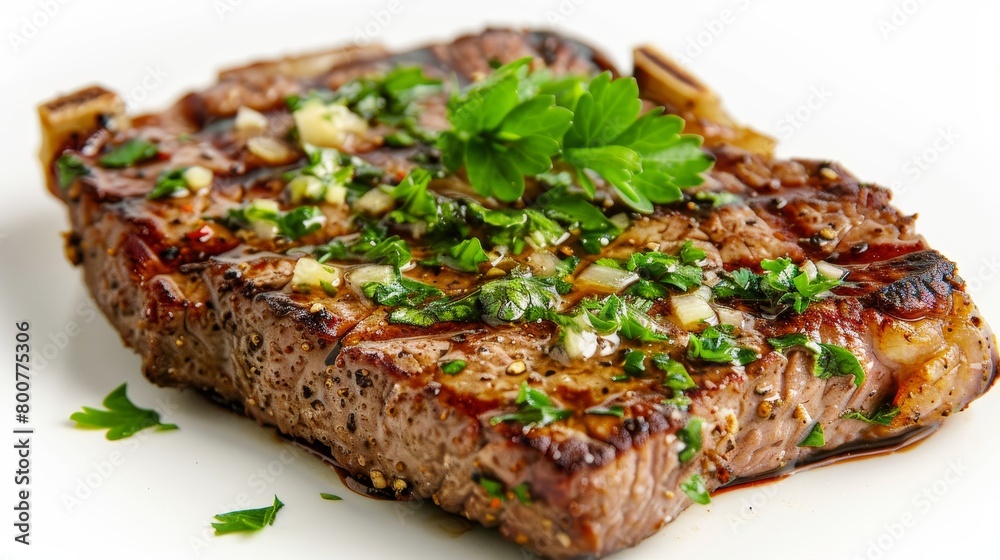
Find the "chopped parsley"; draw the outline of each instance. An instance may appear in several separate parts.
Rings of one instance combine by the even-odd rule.
[[[548,318],[559,299],[554,279],[512,273],[505,277],[487,282],[468,294],[457,298],[440,299],[418,308],[399,308],[390,313],[389,322],[417,326],[428,326],[445,321],[473,321],[481,319],[491,325],[515,322],[530,322]]]
[[[752,349],[738,346],[732,335],[733,327],[729,325],[720,325],[716,327],[708,327],[701,334],[689,333],[688,354],[689,359],[700,359],[707,362],[726,363],[736,365],[746,365],[758,359],[758,353]]]
[[[601,301],[585,300],[580,306],[586,314],[588,320],[598,334],[605,336],[616,334],[630,340],[638,340],[642,342],[656,342],[666,340],[668,336],[658,331],[656,325],[646,312],[638,308],[635,303],[631,303],[615,295],[610,295]]]
[[[505,498],[504,492],[504,487],[501,482],[484,476],[479,476],[479,485],[486,491],[488,498],[502,500]]]
[[[477,238],[471,238],[462,241],[444,250],[438,257],[440,263],[451,268],[459,271],[472,273],[479,272],[479,264],[490,261],[489,257],[482,247],[481,241]]]
[[[624,364],[624,370],[627,375],[631,377],[641,377],[645,372],[646,368],[645,364],[646,356],[641,350],[629,349],[626,352]]]
[[[702,268],[696,264],[707,256],[703,250],[694,247],[688,240],[682,247],[678,257],[655,251],[636,253],[630,257],[625,265],[625,269],[637,273],[645,282],[632,286],[627,294],[649,299],[650,292],[657,294],[659,298],[668,293],[666,287],[672,287],[685,292],[702,284],[703,276]]]
[[[524,505],[530,505],[532,502],[530,487],[525,481],[511,489],[511,493],[515,496],[520,503]]]
[[[680,488],[692,501],[702,505],[706,505],[710,503],[710,496],[705,484],[704,480],[699,473],[691,476],[687,481],[681,483]]]
[[[354,179],[355,169],[354,165],[344,165],[342,154],[335,149],[318,147],[307,144],[303,146],[307,156],[307,164],[303,167],[285,174],[288,183],[286,188],[290,202],[295,205],[305,201],[318,202],[325,201],[333,203],[343,202],[346,198],[348,184]]]
[[[587,409],[583,412],[587,414],[595,415],[612,416],[619,418],[624,418],[624,408],[620,405],[613,405],[608,407],[595,407]]]
[[[671,389],[676,392],[680,392],[694,388],[697,386],[682,363],[672,359],[667,355],[663,353],[658,353],[653,356],[651,361],[655,367],[664,373],[663,385]]]
[[[433,133],[420,127],[418,123],[418,100],[440,89],[441,81],[426,76],[421,68],[416,66],[400,66],[380,76],[368,76],[347,82],[334,91],[325,90],[315,91],[304,97],[292,96],[285,100],[289,110],[294,112],[312,99],[317,99],[327,104],[341,104],[365,120],[378,122],[394,127],[395,131],[386,136],[386,143],[392,146],[408,146],[418,141],[431,141],[434,137]]]
[[[252,229],[257,232],[266,231],[272,235],[280,235],[292,240],[296,240],[321,228],[326,221],[326,217],[317,206],[301,206],[286,212],[282,212],[275,201],[264,199],[257,199],[250,203],[238,208],[230,209],[222,222],[231,229]]]
[[[805,437],[796,445],[799,447],[823,447],[825,444],[825,437],[822,425],[818,422],[816,422]]]
[[[179,428],[174,424],[161,424],[159,412],[138,407],[130,401],[126,393],[127,384],[123,383],[106,396],[102,403],[107,410],[102,410],[84,406],[82,412],[73,413],[70,418],[79,428],[102,429],[107,429],[106,439],[111,440],[117,440],[129,437],[144,429],[153,428],[159,431],[175,430]]]
[[[491,418],[490,424],[494,426],[506,422],[516,422],[522,424],[526,428],[540,427],[572,416],[573,411],[556,407],[544,392],[529,387],[527,381],[522,381],[515,403],[519,408],[516,412],[498,415]]]
[[[863,411],[859,410],[846,410],[839,418],[859,420],[871,424],[886,426],[890,425],[900,412],[900,408],[892,405],[888,403],[884,403],[874,412],[869,415]]]
[[[547,191],[537,198],[535,202],[536,206],[547,215],[557,221],[565,224],[568,229],[579,229],[579,239],[585,250],[591,254],[598,254],[602,249],[619,236],[622,232],[600,209],[589,201],[582,195],[568,192],[566,186],[558,186]]]
[[[697,201],[710,203],[712,208],[716,208],[737,202],[740,200],[739,196],[729,192],[723,191],[699,191],[692,197]]]
[[[274,523],[277,513],[284,505],[275,495],[273,505],[263,508],[234,511],[213,516],[218,522],[213,522],[212,526],[217,536],[236,532],[251,532],[258,531]]]
[[[427,300],[444,295],[442,291],[427,284],[414,280],[402,275],[397,268],[392,281],[387,283],[375,282],[365,283],[362,287],[362,291],[367,298],[380,305],[392,307],[420,305]]]
[[[184,177],[185,167],[161,172],[157,178],[154,188],[147,196],[147,198],[153,200],[176,196],[181,196],[189,192],[187,182]]]
[[[157,156],[158,152],[158,148],[155,144],[139,138],[133,138],[112,149],[104,155],[98,160],[100,165],[107,168],[125,168],[151,159]]]
[[[703,443],[702,428],[704,421],[702,418],[693,415],[683,429],[678,431],[678,439],[686,445],[680,452],[678,456],[679,460],[683,463],[689,461],[701,450]]]
[[[90,170],[79,157],[73,154],[65,153],[55,161],[57,182],[61,189],[66,189],[77,179],[90,174]]]
[[[450,375],[456,375],[462,371],[467,367],[467,363],[463,360],[452,360],[443,362],[439,366],[443,373]]]
[[[320,497],[324,500],[333,501],[340,501],[343,499],[339,496],[334,494],[328,493],[320,493]]]
[[[723,273],[722,278],[713,288],[714,295],[721,299],[737,298],[749,303],[757,304],[764,311],[777,314],[790,307],[799,313],[803,313],[811,302],[818,300],[824,293],[843,283],[838,279],[831,279],[818,275],[812,279],[787,257],[774,260],[761,260],[762,275],[743,268],[731,273]]]
[[[388,264],[397,268],[401,267],[410,262],[412,255],[407,243],[398,236],[388,236],[388,231],[385,226],[377,222],[365,221],[360,233],[355,236],[347,236],[351,241],[336,239],[325,245],[317,246],[313,251],[319,262],[323,263],[332,260],[358,260]]]
[[[768,341],[776,351],[784,353],[788,348],[799,347],[806,349],[815,356],[813,374],[820,379],[825,379],[835,376],[853,376],[855,386],[861,387],[865,379],[865,372],[858,359],[852,352],[840,346],[812,341],[804,334],[796,333],[768,339]]]

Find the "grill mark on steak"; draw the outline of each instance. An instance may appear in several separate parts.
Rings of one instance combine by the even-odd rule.
[[[136,118],[132,129],[95,131],[90,118],[60,144],[91,164],[104,144],[137,135],[158,140],[164,156],[138,170],[98,171],[64,191],[55,188],[52,161],[48,161],[50,189],[68,203],[74,230],[67,241],[82,264],[87,287],[127,343],[143,356],[144,374],[157,384],[195,388],[288,435],[322,446],[352,475],[371,484],[383,479],[403,497],[430,498],[447,510],[498,528],[504,536],[551,558],[597,557],[636,543],[691,504],[678,485],[695,473],[706,475],[709,489],[904,437],[961,409],[993,384],[997,357],[992,336],[966,294],[953,264],[926,248],[909,218],[892,208],[888,190],[861,182],[829,162],[775,160],[725,143],[705,118],[688,124],[704,132],[717,163],[700,189],[735,193],[739,202],[713,209],[697,204],[671,206],[639,220],[601,255],[625,256],[652,241],[671,249],[692,238],[706,253],[710,275],[776,257],[828,259],[848,268],[847,284],[800,315],[763,318],[748,308],[737,308],[745,322],[741,343],[762,352],[762,358],[746,367],[688,364],[697,385],[689,413],[659,403],[670,394],[655,373],[613,384],[609,378],[620,371],[620,356],[563,364],[547,353],[555,328],[547,323],[497,326],[444,323],[424,329],[389,324],[384,310],[369,307],[346,290],[330,297],[296,294],[288,288],[294,260],[279,253],[295,246],[310,245],[347,232],[347,212],[327,207],[327,228],[292,244],[248,241],[216,226],[208,243],[187,236],[244,199],[276,196],[283,186],[274,172],[247,158],[243,142],[226,127],[240,104],[268,112],[272,132],[287,131],[291,120],[278,114],[284,96],[318,85],[334,85],[398,62],[418,62],[443,76],[455,72],[463,81],[489,69],[490,60],[510,61],[526,54],[537,56],[556,73],[601,71],[608,60],[587,45],[551,33],[490,30],[445,44],[391,56],[376,48],[354,49],[223,72],[219,84],[187,96],[163,114]],[[866,367],[866,383],[856,389],[849,378],[816,379],[804,352],[771,353],[765,338],[796,331],[852,350]],[[524,379],[578,414],[565,421],[526,431],[513,424],[489,425],[492,415],[507,411]],[[194,163],[211,167],[218,176],[216,189],[181,201],[150,202],[144,198],[159,170]],[[706,419],[704,450],[688,463],[679,464],[677,434],[693,414]],[[534,500],[529,506],[509,498],[497,506],[478,485],[484,475],[510,488],[529,482]],[[871,426],[839,417],[847,409],[871,411],[888,401],[902,409],[890,426]],[[419,268],[408,274],[457,295],[473,285],[464,275]],[[672,336],[664,351],[683,361],[687,333],[669,322],[666,302],[653,309]],[[357,155],[388,168],[407,169],[406,152],[383,149]],[[815,420],[827,429],[827,445],[822,451],[796,446]],[[460,376],[443,375],[437,366],[445,357],[469,363]],[[581,414],[586,408],[622,405],[626,418]],[[108,97],[93,91],[79,101],[48,105],[51,111]],[[504,367],[515,359],[525,361],[526,372],[509,376]],[[177,141],[180,132],[192,133],[193,146]],[[643,92],[654,98],[653,86],[646,76]]]

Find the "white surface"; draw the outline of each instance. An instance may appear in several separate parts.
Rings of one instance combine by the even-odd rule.
[[[44,191],[35,157],[38,141],[34,104],[92,81],[132,95],[137,109],[161,108],[188,89],[209,83],[214,69],[248,59],[325,47],[356,38],[360,29],[382,27],[378,39],[400,48],[492,24],[548,24],[558,15],[561,28],[599,44],[627,70],[631,46],[648,41],[690,61],[687,66],[721,94],[733,115],[781,138],[780,154],[837,159],[866,179],[899,187],[898,206],[921,213],[919,228],[933,245],[958,263],[986,317],[1000,327],[1000,258],[995,213],[1000,204],[995,174],[1000,118],[1000,41],[995,31],[1000,6],[986,2],[817,2],[722,0],[695,3],[576,0],[477,2],[392,2],[306,3],[227,0],[175,1],[155,10],[149,2],[69,1],[15,51],[11,40],[48,2],[7,0],[0,6],[0,107],[3,112],[0,223],[0,352],[5,370],[11,370],[15,321],[30,320],[35,351],[49,352],[49,366],[35,371],[32,392],[32,546],[13,544],[13,371],[0,381],[0,474],[0,556],[14,558],[259,558],[309,555],[314,558],[526,558],[531,556],[483,528],[455,538],[438,527],[445,520],[431,505],[379,503],[351,494],[329,468],[277,441],[272,433],[189,394],[152,387],[141,378],[138,358],[126,350],[103,318],[91,315],[79,275],[63,259],[59,232],[66,228],[63,208]],[[622,560],[681,558],[975,558],[993,547],[995,524],[990,513],[1000,497],[994,475],[1000,467],[995,434],[1000,421],[1000,393],[994,390],[913,451],[806,472],[775,485],[727,493],[707,507],[696,506],[641,545],[615,556]],[[99,432],[77,431],[66,418],[83,404],[97,405],[106,393],[125,380],[134,402],[159,408],[183,429],[108,443]],[[274,493],[287,504],[274,526],[254,536],[209,537],[211,515],[238,506],[266,506]],[[829,92],[793,134],[781,118],[809,101],[813,90]],[[95,487],[72,509],[65,504],[89,479]],[[60,350],[55,345],[73,322],[83,329]],[[936,160],[921,171],[909,160],[925,151]],[[371,14],[399,6],[384,25]],[[320,491],[342,494],[343,502],[320,501]],[[958,136],[950,143],[934,142],[942,129]],[[700,37],[702,52],[687,48]],[[909,514],[910,527],[895,526]]]

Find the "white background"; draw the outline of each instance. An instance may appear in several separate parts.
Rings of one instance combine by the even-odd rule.
[[[366,28],[391,46],[405,47],[493,24],[554,25],[602,46],[627,71],[631,46],[646,41],[686,60],[691,70],[720,93],[734,116],[781,138],[780,154],[840,160],[862,178],[896,186],[898,206],[921,215],[919,226],[932,245],[957,262],[985,316],[1000,326],[1000,255],[995,214],[1000,205],[995,167],[1000,119],[1000,40],[995,28],[1000,12],[995,2],[911,0],[824,3],[785,0],[678,2],[572,0],[427,2],[398,0],[397,14],[386,17],[390,2],[267,2],[262,0],[142,2],[5,0],[0,8],[0,171],[0,359],[6,372],[0,380],[0,445],[0,558],[258,558],[308,554],[316,558],[384,557],[518,559],[530,556],[484,528],[456,537],[440,526],[456,524],[429,505],[376,502],[351,494],[329,468],[277,441],[273,433],[187,393],[151,387],[140,375],[138,358],[125,349],[103,318],[91,316],[79,274],[62,259],[63,207],[45,192],[35,155],[38,144],[35,104],[94,81],[124,93],[138,110],[159,109],[188,89],[209,84],[215,69],[247,60],[326,47],[356,39]],[[1000,422],[1000,394],[995,391],[949,421],[938,434],[909,452],[804,472],[780,483],[721,495],[708,507],[696,506],[638,547],[616,555],[621,560],[681,558],[978,558],[995,548],[993,511],[1000,499],[996,429]],[[51,357],[34,375],[32,390],[32,546],[13,544],[13,322],[30,320],[35,350]],[[84,404],[97,405],[105,394],[125,380],[135,402],[158,408],[182,429],[109,443],[100,432],[74,430],[67,417]],[[273,527],[253,536],[208,537],[211,516],[243,501],[254,507],[266,505],[275,493],[287,504]],[[342,494],[343,502],[319,501],[320,491]],[[77,336],[65,336],[71,322],[83,328]],[[909,514],[910,527],[894,526]]]

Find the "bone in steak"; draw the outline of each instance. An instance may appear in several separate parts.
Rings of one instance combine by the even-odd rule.
[[[294,241],[239,231],[225,220],[228,211],[252,199],[274,199],[289,209],[285,173],[306,165],[285,99],[315,89],[334,90],[353,79],[416,64],[430,77],[469,83],[501,64],[529,55],[555,75],[594,74],[611,68],[606,58],[586,44],[549,32],[488,31],[396,55],[370,45],[260,63],[223,72],[215,86],[186,96],[163,113],[127,116],[120,96],[95,86],[40,106],[44,137],[42,156],[51,192],[67,203],[73,229],[66,236],[66,256],[81,267],[92,295],[128,345],[142,356],[145,376],[158,385],[193,389],[287,435],[320,447],[347,471],[379,493],[400,498],[430,498],[444,509],[498,529],[504,536],[549,558],[598,557],[634,545],[673,519],[700,494],[687,486],[699,475],[708,490],[907,437],[938,424],[989,389],[997,362],[994,340],[951,263],[914,231],[914,219],[892,208],[888,189],[860,181],[835,162],[774,159],[770,139],[732,122],[708,88],[650,48],[637,49],[635,73],[643,99],[682,117],[716,160],[703,184],[686,191],[685,199],[633,217],[628,228],[597,255],[584,253],[574,237],[562,245],[585,259],[577,273],[599,257],[624,259],[648,248],[675,255],[686,240],[702,250],[706,285],[744,266],[759,272],[761,260],[787,257],[797,264],[825,261],[847,272],[843,283],[800,313],[790,310],[775,314],[738,299],[711,301],[720,321],[732,325],[735,344],[760,356],[744,366],[693,360],[686,352],[693,335],[678,320],[671,298],[657,299],[647,314],[668,340],[642,344],[625,341],[609,355],[574,359],[553,351],[560,328],[552,321],[448,322],[416,327],[389,321],[390,308],[373,305],[344,282],[332,290],[303,292],[291,285],[301,248],[357,232],[350,203],[319,202],[325,224]],[[380,169],[386,183],[439,155],[421,144],[390,147],[376,126],[347,140],[340,149]],[[767,339],[793,333],[847,349],[859,359],[865,378],[815,376],[813,354],[800,348],[774,349]],[[638,375],[622,375],[625,347],[662,352],[686,366],[697,386],[684,392],[691,404],[680,403],[655,366]],[[571,415],[543,425],[490,421],[519,409],[515,400],[524,381]],[[419,264],[404,274],[453,296],[467,292],[485,279],[434,264]],[[211,186],[155,200],[148,197],[162,172],[193,166],[211,170]],[[158,147],[155,157],[123,169],[99,163],[112,147],[138,137]],[[419,124],[426,129],[444,129],[446,93],[423,98]],[[530,248],[483,270],[487,280],[533,264]],[[447,175],[432,184],[439,193],[472,196],[461,175]],[[820,447],[799,446],[818,424],[825,434]],[[402,229],[417,262],[431,253]],[[873,414],[881,409],[895,412],[876,424],[845,413]],[[250,115],[251,135],[233,125],[238,110]],[[561,298],[566,309],[587,293],[579,286]],[[457,374],[444,373],[441,365],[461,360],[467,365]],[[335,259],[327,264],[344,273],[356,265]],[[66,161],[85,171],[67,177]]]

